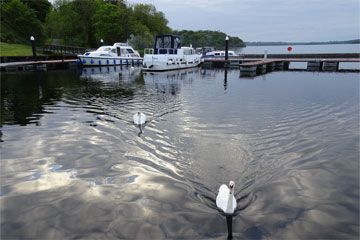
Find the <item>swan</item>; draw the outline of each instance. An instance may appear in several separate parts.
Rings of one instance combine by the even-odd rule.
[[[219,189],[219,192],[216,198],[216,203],[217,207],[223,211],[224,211],[225,214],[233,214],[237,206],[237,203],[233,193],[234,191],[235,184],[234,181],[230,181],[229,183],[229,187],[228,187],[224,184],[221,185]]]
[[[135,114],[134,114],[133,118],[134,124],[139,125],[141,125],[145,123],[146,121],[146,115],[143,113],[139,112]]]

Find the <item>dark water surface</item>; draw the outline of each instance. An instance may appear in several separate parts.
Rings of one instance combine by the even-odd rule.
[[[116,68],[79,72],[73,71],[1,75],[1,205],[1,238],[84,239],[140,238],[145,239],[179,238],[184,239],[214,238],[223,239],[227,237],[226,218],[216,209],[215,200],[219,185],[234,179],[238,207],[232,225],[234,238],[275,239],[359,239],[359,73],[275,72],[252,79],[240,78],[239,70],[212,70],[196,69],[144,75],[137,69]],[[143,111],[149,120],[142,133],[132,122],[132,116],[139,110]]]

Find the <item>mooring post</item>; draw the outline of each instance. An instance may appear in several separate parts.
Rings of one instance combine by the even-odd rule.
[[[35,39],[32,35],[30,38],[32,47],[33,56],[36,57],[36,50],[35,43]]]
[[[225,41],[225,64],[227,64],[228,58],[228,46],[229,38],[230,37],[226,36]]]
[[[265,49],[264,52],[264,60],[268,59],[267,58],[267,51],[269,50]]]

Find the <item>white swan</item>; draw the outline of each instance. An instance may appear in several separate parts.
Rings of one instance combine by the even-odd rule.
[[[216,203],[217,207],[223,211],[224,211],[225,214],[233,214],[237,206],[237,203],[233,193],[234,191],[235,183],[232,181],[229,182],[229,187],[228,187],[224,184],[221,185],[219,189],[219,192],[216,198]]]
[[[139,112],[135,114],[134,113],[133,120],[136,125],[141,125],[145,123],[146,121],[146,115],[143,113]]]

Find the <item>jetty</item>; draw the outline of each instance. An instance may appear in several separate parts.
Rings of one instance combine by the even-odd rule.
[[[79,59],[75,56],[66,56],[58,57],[60,56],[53,57],[55,56],[49,57],[44,56],[30,57],[26,56],[14,57],[3,57],[2,55],[1,59],[0,67],[1,71],[11,72],[16,71],[43,71],[61,69],[72,69],[77,67],[77,62]]]
[[[262,74],[276,70],[289,70],[289,66],[291,62],[303,62],[308,64],[306,70],[311,71],[339,71],[339,64],[343,62],[356,62],[360,64],[360,53],[329,53],[327,54],[268,54],[270,55],[262,54],[247,54],[237,57],[228,58],[226,61],[225,58],[205,58],[202,63],[202,66],[207,67],[223,67],[240,68],[240,76],[249,77],[255,76],[258,74]]]

